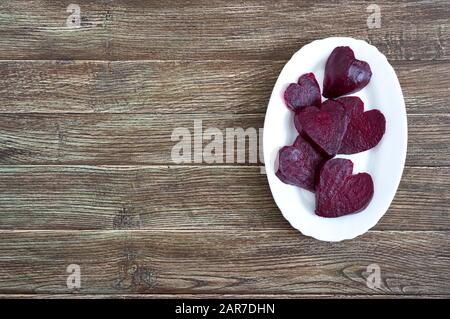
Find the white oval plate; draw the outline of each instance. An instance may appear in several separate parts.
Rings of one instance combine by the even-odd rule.
[[[341,37],[334,37],[315,41],[305,46],[295,53],[282,70],[274,87],[265,116],[263,146],[266,172],[272,194],[276,203],[284,216],[292,226],[308,236],[325,241],[339,241],[356,237],[366,232],[375,225],[388,209],[393,199],[402,176],[407,151],[407,121],[405,105],[400,85],[395,72],[383,54],[378,49],[364,41]],[[293,113],[285,106],[283,95],[285,89],[289,83],[296,82],[301,75],[308,72],[313,72],[322,90],[325,63],[332,50],[338,46],[349,46],[354,52],[356,58],[368,62],[373,74],[370,82],[364,89],[352,95],[358,96],[365,102],[365,111],[375,108],[381,110],[386,119],[386,131],[381,141],[375,148],[358,154],[347,156],[337,155],[354,161],[354,173],[367,172],[372,176],[374,184],[374,195],[368,207],[361,212],[336,218],[325,218],[315,215],[315,194],[297,187],[285,184],[275,176],[275,163],[277,159],[278,150],[283,146],[292,144],[297,135],[293,122]]]

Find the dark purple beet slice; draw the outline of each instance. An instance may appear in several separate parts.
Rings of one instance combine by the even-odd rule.
[[[316,188],[316,214],[320,216],[329,218],[342,216],[358,212],[365,208],[369,203],[373,196],[374,191],[374,187],[372,179],[370,175],[366,173],[360,173],[352,176],[353,164],[350,160],[338,158],[327,161],[323,166],[320,172],[319,182]]]
[[[360,114],[353,115],[348,125],[347,130],[342,141],[339,151],[340,154],[354,154],[368,150],[376,146],[380,141],[385,133],[386,121],[384,115],[378,110],[371,110]]]
[[[326,162],[327,168],[325,174],[321,174],[326,166],[321,167],[320,174],[318,181],[319,182],[316,188],[319,189],[320,184],[329,186],[326,193],[321,194],[322,200],[326,200],[329,198],[333,197],[338,190],[339,185],[340,185],[338,181],[342,181],[348,176],[352,175],[353,167],[353,162],[350,160],[337,158],[332,161],[330,160]]]
[[[324,80],[323,95],[327,98],[335,98],[358,91],[365,87],[369,83],[372,73],[369,65],[367,62],[355,59],[354,53],[350,47],[344,46],[346,47],[336,47],[330,55],[326,63]]]
[[[280,149],[278,161],[278,169],[276,174],[279,179],[285,183],[301,187],[314,192],[316,181],[316,177],[321,166],[325,160],[321,154],[314,149],[312,145],[302,137],[298,136],[293,146],[286,146]]]
[[[346,110],[346,109],[342,103],[338,102],[336,101],[338,100],[328,99],[322,103],[321,108],[326,107],[324,108],[330,109],[337,106],[337,107],[341,106],[345,108],[343,109]]]
[[[342,139],[346,131],[349,120],[349,118],[343,106],[338,103],[329,103],[324,105],[319,109],[313,106],[307,107],[298,114],[298,121],[301,126],[303,132],[322,150],[329,156],[333,156],[336,154],[340,147]]]
[[[287,88],[284,93],[284,97],[287,107],[293,111],[296,111],[307,106],[320,106],[321,102],[321,94],[319,85],[313,73],[308,73],[303,75],[299,78],[298,83],[291,83]]]
[[[362,114],[364,111],[364,103],[359,97],[353,96],[345,96],[347,97],[342,97],[335,100],[336,102],[341,103],[351,119],[353,117]]]
[[[300,135],[298,135],[293,144],[293,146],[298,148],[300,149],[302,147],[303,143],[307,143],[307,141],[305,141],[304,137]]]
[[[302,110],[295,112],[294,117],[294,125],[298,133],[301,133],[302,131],[302,126],[300,121],[301,111]]]
[[[336,99],[329,99],[327,100],[322,103],[322,108],[325,104],[328,107],[335,106],[338,104],[342,105],[349,116],[350,118],[356,115],[362,114],[364,111],[364,104],[362,100],[358,97],[354,96],[345,96],[347,97],[343,97]]]

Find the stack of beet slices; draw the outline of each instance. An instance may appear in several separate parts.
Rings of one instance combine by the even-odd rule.
[[[319,85],[313,73],[308,73],[301,76],[297,83],[290,83],[284,94],[286,106],[294,112],[294,124],[299,134],[292,146],[284,146],[279,151],[277,176],[282,182],[303,188],[316,193],[316,214],[323,217],[337,217],[361,211],[369,204],[374,192],[372,177],[367,173],[353,174],[353,163],[350,159],[332,158],[338,154],[354,154],[368,150],[376,146],[384,136],[386,123],[384,115],[377,109],[364,112],[364,103],[358,96],[342,96],[359,91],[369,83],[372,73],[368,63],[356,59],[353,51],[348,47],[336,47],[327,60],[323,85],[323,96],[329,99],[323,102]]]

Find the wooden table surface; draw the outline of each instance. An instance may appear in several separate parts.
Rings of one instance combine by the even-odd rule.
[[[450,104],[450,1],[375,1],[381,11],[381,28],[368,28],[368,1],[223,0],[113,1],[73,0],[81,8],[81,27],[66,26],[68,1],[42,0],[1,0],[0,11],[0,296],[61,297],[67,296],[88,297],[264,296],[271,297],[425,296],[450,297]],[[388,58],[399,76],[407,107],[409,134],[408,155],[401,184],[389,211],[373,229],[357,239],[336,243],[320,242],[304,236],[289,226],[276,206],[258,163],[174,163],[170,154],[175,143],[170,136],[177,126],[193,130],[194,120],[202,120],[203,128],[261,128],[272,87],[281,69],[294,52],[312,40],[333,36],[348,36],[363,39],[377,46]],[[66,284],[68,264],[80,265],[81,287],[73,289]],[[379,288],[367,285],[367,265],[378,264],[382,283]]]

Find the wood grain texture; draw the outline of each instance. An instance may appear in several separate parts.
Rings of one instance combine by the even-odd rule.
[[[447,0],[419,1],[380,1],[382,28],[370,30],[366,25],[368,1],[225,0],[111,1],[80,0],[81,28],[65,27],[67,0],[5,0],[0,3],[0,298],[71,298],[207,298],[303,298],[403,297],[446,298],[450,295],[450,166],[449,115],[450,49],[450,7]],[[271,90],[281,69],[293,53],[310,41],[331,36],[347,36],[363,39],[377,46],[389,59],[401,82],[408,113],[408,157],[400,188],[388,212],[370,232],[349,242],[323,243],[301,235],[283,218],[272,198],[267,182],[257,163],[190,164],[174,165],[171,157],[173,129],[182,127],[194,134],[194,120],[201,120],[204,128],[261,128]],[[72,292],[66,287],[67,265],[75,263],[81,265],[82,287]],[[379,289],[370,289],[366,282],[368,264],[380,265],[382,282]]]
[[[239,60],[258,59],[272,60],[277,59],[285,60],[300,47],[315,39],[338,35],[365,39],[378,47],[392,60],[445,60],[449,59],[448,43],[450,32],[450,8],[446,0],[429,2],[425,1],[376,1],[381,8],[382,24],[380,29],[369,29],[366,22],[370,14],[366,10],[369,3],[365,1],[305,1],[287,0],[282,2],[266,0],[260,1],[217,0],[179,1],[172,0],[163,2],[122,0],[113,2],[105,1],[79,0],[82,18],[81,28],[75,29],[66,26],[68,1],[45,0],[33,2],[22,0],[5,0],[0,3],[0,59],[91,59],[102,60],[145,59],[235,59]]]
[[[268,101],[274,84],[286,60],[278,61],[239,61],[224,60],[220,61],[122,61],[110,62],[88,61],[0,61],[0,113],[92,113],[103,112],[126,113],[248,113],[265,113]],[[392,61],[393,65],[398,75],[404,93],[408,114],[448,114],[450,110],[448,103],[450,99],[450,92],[447,85],[450,81],[450,62]]]
[[[257,62],[209,61],[205,62],[189,61],[161,61],[155,62],[147,61],[119,62],[53,61],[2,61],[0,65],[0,111],[16,113],[25,112],[43,112],[86,113],[99,112],[134,113],[264,113],[271,91],[282,65],[278,62]]]
[[[206,293],[255,294],[281,294],[285,293],[338,294],[450,294],[450,244],[448,232],[370,232],[352,242],[324,243],[298,235],[296,231],[290,229],[273,231],[219,231],[215,230],[195,231],[162,231],[44,232],[34,232],[0,231],[0,293],[68,293],[66,267],[74,262],[81,267],[81,284],[80,293],[92,294],[127,293]],[[381,287],[372,289],[366,284],[367,266],[374,263],[378,264],[381,271]]]
[[[49,230],[145,229],[150,231],[156,229],[228,230],[245,233],[252,229],[291,229],[272,199],[265,175],[260,174],[259,167],[198,167],[162,166],[136,167],[24,166],[0,167],[0,208],[1,214],[0,229]],[[450,200],[448,192],[450,185],[450,168],[426,168],[412,167],[405,170],[400,187],[389,210],[374,229],[381,230],[450,230]]]
[[[248,300],[257,299],[323,299],[385,299],[388,297],[391,299],[448,299],[450,295],[439,295],[435,294],[429,295],[419,295],[403,294],[399,295],[373,294],[350,294],[346,295],[338,294],[304,294],[302,293],[290,294],[214,294],[210,293],[206,294],[178,294],[137,293],[139,294],[128,293],[94,294],[83,294],[78,291],[64,294],[46,294],[42,293],[18,294],[0,294],[0,299],[60,299],[250,299]]]
[[[254,164],[262,162],[262,134],[257,133],[263,126],[264,114],[176,114],[172,115],[166,114],[153,115],[149,114],[72,114],[68,115],[32,114],[0,114],[0,164],[7,165],[21,164],[126,165],[174,164],[172,153],[174,146],[182,139],[191,145],[191,155],[185,164],[194,163],[194,153],[201,154],[205,146],[212,141],[204,132],[203,142],[200,134],[210,128],[217,128],[223,137],[223,152],[222,163],[218,162],[215,164]],[[406,164],[410,166],[450,166],[450,115],[415,114],[408,117],[409,131],[408,155]],[[233,133],[235,128],[255,130],[252,141],[259,148],[259,152],[251,152],[255,157],[249,157],[250,146],[248,140],[245,147],[237,147],[245,140],[245,135],[238,135],[235,139],[235,143],[227,142],[227,129]],[[226,159],[226,152],[228,145],[234,150],[236,160],[232,161]],[[245,162],[237,162],[237,151],[245,153]],[[174,133],[180,127],[187,132],[183,138]],[[194,140],[202,141],[202,149],[195,147]]]

